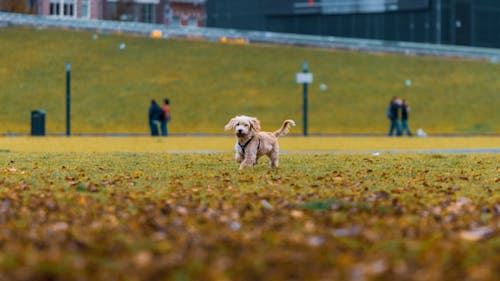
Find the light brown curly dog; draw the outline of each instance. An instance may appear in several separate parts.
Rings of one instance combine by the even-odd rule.
[[[284,121],[280,129],[274,132],[261,132],[260,121],[256,118],[242,115],[233,118],[224,126],[225,130],[230,130],[234,129],[235,131],[237,141],[235,145],[235,158],[238,163],[241,163],[239,168],[240,170],[245,168],[254,166],[262,155],[267,155],[270,159],[270,163],[271,167],[278,167],[278,160],[279,148],[278,137],[287,134],[291,126],[295,126],[295,122],[289,119]]]

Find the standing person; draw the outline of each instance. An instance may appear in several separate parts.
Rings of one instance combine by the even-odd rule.
[[[152,137],[153,136],[159,136],[159,134],[158,125],[159,125],[162,113],[162,109],[154,99],[152,99],[151,102],[148,112],[149,125],[150,127]]]
[[[167,124],[170,120],[170,102],[168,98],[164,99],[164,102],[162,110],[162,118],[160,121],[161,135],[164,136],[168,136],[168,129]]]
[[[389,106],[388,106],[386,115],[390,120],[390,128],[388,134],[388,136],[393,136],[395,130],[397,136],[401,136],[401,128],[399,120],[399,110],[401,105],[401,101],[398,97],[393,97],[390,102]]]
[[[402,102],[401,111],[401,116],[402,122],[401,120],[402,131],[401,135],[402,134],[406,133],[408,136],[412,136],[412,134],[409,128],[408,121],[408,115],[410,111],[410,107],[408,102],[404,99]]]

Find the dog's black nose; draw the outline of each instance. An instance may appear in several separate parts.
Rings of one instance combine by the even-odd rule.
[[[241,135],[242,131],[241,129],[240,129],[238,129],[238,133],[240,133]]]

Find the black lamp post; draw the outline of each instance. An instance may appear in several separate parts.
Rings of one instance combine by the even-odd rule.
[[[303,86],[303,135],[306,136],[308,135],[308,83],[304,81]],[[308,73],[308,65],[307,61],[304,61],[302,66],[303,70],[303,73]]]
[[[70,124],[70,102],[71,98],[70,96],[71,88],[70,90],[71,70],[71,66],[70,62],[67,62],[66,65],[66,135],[69,136],[71,135]]]

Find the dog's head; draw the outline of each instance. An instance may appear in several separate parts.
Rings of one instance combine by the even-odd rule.
[[[225,126],[225,130],[230,130],[234,129],[237,137],[244,137],[255,133],[260,131],[260,123],[258,119],[254,117],[252,117],[241,115],[243,116],[237,116],[231,119]]]

